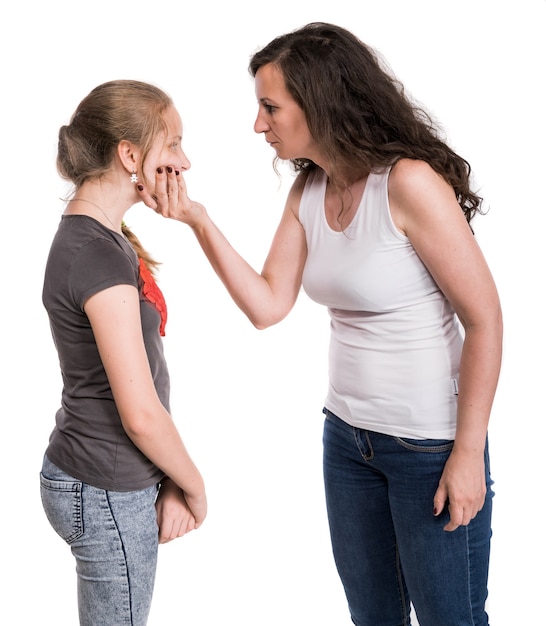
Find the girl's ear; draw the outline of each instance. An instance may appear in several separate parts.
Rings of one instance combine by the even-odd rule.
[[[122,140],[118,145],[117,149],[117,153],[121,163],[126,170],[130,174],[134,173],[138,168],[140,157],[138,148],[130,142],[126,140]]]

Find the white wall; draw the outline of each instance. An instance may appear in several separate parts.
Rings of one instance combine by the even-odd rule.
[[[489,609],[494,626],[538,623],[542,610],[542,585],[532,563],[543,563],[541,450],[544,437],[544,328],[541,288],[544,284],[544,165],[544,82],[546,1],[464,0],[446,3],[424,0],[277,2],[144,2],[36,0],[2,8],[3,36],[0,42],[3,84],[1,101],[3,258],[2,343],[2,526],[3,612],[13,615],[9,624],[27,624],[36,610],[44,623],[62,626],[76,623],[74,566],[69,551],[48,526],[39,501],[38,470],[60,396],[60,376],[40,294],[45,257],[63,207],[58,198],[66,191],[55,172],[56,136],[82,97],[97,84],[118,77],[152,81],[173,95],[185,123],[184,147],[194,166],[186,178],[192,197],[203,202],[228,237],[256,268],[261,267],[281,211],[290,176],[286,172],[281,187],[271,167],[272,151],[252,129],[256,109],[253,84],[246,70],[250,55],[275,36],[311,21],[329,21],[347,27],[382,53],[410,91],[442,121],[455,148],[470,161],[491,207],[489,216],[477,219],[476,230],[502,296],[506,326],[505,361],[490,429],[492,464],[496,490]],[[157,588],[150,624],[327,626],[351,623],[330,553],[321,482],[321,408],[325,390],[328,323],[325,311],[302,296],[291,316],[278,327],[256,332],[223,291],[188,228],[163,220],[140,204],[132,209],[126,220],[163,264],[160,283],[169,305],[166,348],[173,379],[173,415],[207,481],[211,512],[202,530],[161,548]]]

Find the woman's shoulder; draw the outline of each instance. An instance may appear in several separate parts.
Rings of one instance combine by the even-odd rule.
[[[396,202],[405,203],[418,198],[422,199],[424,194],[441,191],[444,192],[452,193],[452,189],[441,175],[433,169],[429,163],[423,160],[404,158],[396,162],[392,167],[389,176],[388,185],[389,197]]]
[[[423,160],[406,158],[402,158],[395,163],[390,169],[389,182],[390,185],[407,186],[409,187],[414,184],[420,184],[424,181],[440,177],[434,170],[429,163]]]
[[[435,171],[430,164],[423,160],[403,158],[393,165],[390,174],[388,184],[388,193],[392,217],[398,228],[406,235],[408,223],[416,219],[425,219],[429,211],[436,212],[437,207],[447,203],[451,204],[456,201],[453,189],[440,174]]]

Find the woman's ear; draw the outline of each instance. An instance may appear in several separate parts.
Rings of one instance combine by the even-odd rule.
[[[123,140],[118,144],[117,153],[122,165],[127,171],[130,174],[134,173],[138,168],[140,157],[138,148],[133,144],[127,140]]]

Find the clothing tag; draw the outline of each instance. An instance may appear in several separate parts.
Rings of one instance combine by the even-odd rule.
[[[452,379],[453,394],[457,396],[459,392],[458,387],[458,380],[456,379]]]

